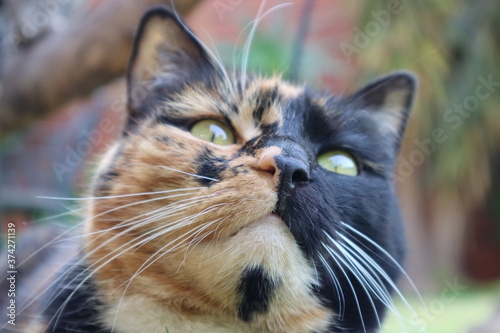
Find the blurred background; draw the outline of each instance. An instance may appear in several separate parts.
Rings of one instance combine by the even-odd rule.
[[[424,299],[422,303],[408,281],[401,282],[405,295],[415,312],[407,312],[401,301],[395,301],[408,320],[402,324],[393,317],[386,322],[383,332],[500,332],[500,1],[434,0],[346,1],[320,0],[268,1],[263,7],[270,11],[260,20],[250,51],[249,68],[267,74],[282,72],[285,78],[341,94],[349,93],[374,78],[398,69],[408,69],[420,77],[419,91],[400,156],[395,178],[406,223],[409,248],[406,270]],[[18,231],[46,224],[71,224],[78,221],[78,208],[69,201],[38,198],[84,196],[92,169],[99,156],[120,132],[126,102],[124,75],[136,26],[142,13],[153,4],[171,5],[171,1],[133,0],[4,0],[0,2],[0,214],[3,234],[8,223],[15,223]],[[251,22],[257,18],[261,1],[225,0],[172,1],[195,33],[221,58],[228,68],[239,67]],[[72,211],[76,214],[57,216]]]

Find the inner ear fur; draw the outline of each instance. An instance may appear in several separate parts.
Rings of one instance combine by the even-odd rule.
[[[375,120],[381,131],[393,137],[396,148],[399,148],[400,142],[403,136],[408,118],[411,111],[413,101],[417,84],[417,79],[415,75],[409,72],[399,71],[377,80],[367,85],[349,97],[348,101],[353,104],[356,109],[368,111]]]
[[[157,7],[147,11],[141,20],[134,43],[127,74],[127,86],[129,111],[133,111],[140,107],[150,91],[156,84],[167,84],[185,80],[213,66],[207,54],[195,36],[175,14],[165,7]]]

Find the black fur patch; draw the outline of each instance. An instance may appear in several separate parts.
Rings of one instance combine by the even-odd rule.
[[[170,142],[171,144],[171,140],[168,136],[164,135],[160,135],[156,137],[156,140],[161,142],[169,144]]]
[[[255,124],[259,124],[266,107],[266,104],[264,103],[260,103],[255,109],[253,113],[253,116]]]
[[[253,267],[245,270],[242,276],[239,288],[239,292],[242,298],[238,308],[238,315],[242,320],[247,322],[251,321],[253,313],[266,313],[268,310],[269,303],[277,286],[275,282],[268,277],[265,271],[262,267]]]
[[[273,122],[275,123],[267,124],[261,124],[260,127],[261,130],[263,135],[266,135],[277,132],[279,127],[277,122]]]
[[[62,275],[60,283],[56,283],[52,295],[55,295],[48,302],[43,314],[49,324],[47,332],[107,333],[112,332],[98,323],[99,312],[103,309],[103,304],[99,299],[90,278],[86,280],[88,273],[85,273],[85,266],[81,265]]]
[[[222,174],[228,167],[228,162],[223,157],[219,157],[214,154],[207,146],[203,151],[199,153],[195,162],[198,167],[196,173],[204,178],[196,178],[202,185],[207,186],[211,185],[215,181],[220,179]]]
[[[249,171],[245,169],[245,165],[238,165],[236,166],[231,168],[231,171],[235,177],[241,173],[245,174],[249,173]]]
[[[100,175],[97,180],[95,186],[95,192],[93,192],[97,195],[101,195],[110,190],[111,188],[110,184],[115,178],[119,176],[119,173],[114,171],[111,169],[105,173]]]
[[[273,89],[264,91],[261,94],[258,98],[257,104],[254,110],[253,115],[254,122],[256,125],[260,125],[263,115],[275,102],[279,102],[280,98],[278,94],[278,86],[275,86]]]

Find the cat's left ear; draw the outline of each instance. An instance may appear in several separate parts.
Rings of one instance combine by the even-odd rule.
[[[208,72],[212,73],[214,68],[211,58],[197,38],[178,17],[175,13],[164,7],[156,7],[145,13],[139,25],[135,40],[127,74],[127,86],[129,111],[133,114],[147,99],[154,88],[159,85],[177,85]]]
[[[374,117],[381,131],[392,139],[396,151],[398,150],[403,136],[408,118],[410,113],[417,84],[417,79],[415,75],[408,72],[400,71],[372,82],[349,97],[349,102],[354,104],[357,109],[369,112],[372,117]]]

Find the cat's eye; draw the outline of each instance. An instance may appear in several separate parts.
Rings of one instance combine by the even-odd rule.
[[[329,171],[344,175],[353,176],[358,175],[358,169],[357,165],[352,156],[345,152],[341,151],[330,151],[323,154],[318,157],[318,164],[325,169]]]
[[[234,135],[232,131],[227,125],[220,121],[213,119],[204,119],[194,124],[194,125],[191,129],[191,133],[196,137],[209,142],[220,145],[230,145],[235,143],[235,139]]]

